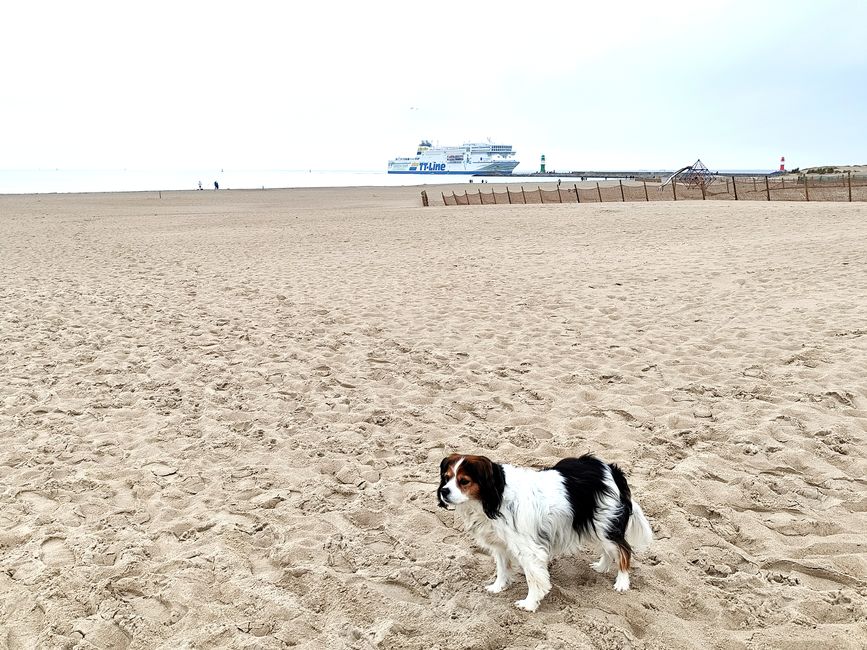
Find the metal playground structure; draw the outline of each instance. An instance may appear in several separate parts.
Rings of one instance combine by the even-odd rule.
[[[675,172],[662,183],[659,188],[660,191],[671,183],[680,182],[688,188],[695,188],[705,190],[717,180],[716,175],[708,170],[708,168],[698,159],[692,165],[683,167]]]

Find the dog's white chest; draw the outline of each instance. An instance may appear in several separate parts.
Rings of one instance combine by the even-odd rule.
[[[504,541],[497,531],[491,520],[484,513],[471,510],[462,512],[465,529],[476,541],[481,546],[489,548],[502,546]]]

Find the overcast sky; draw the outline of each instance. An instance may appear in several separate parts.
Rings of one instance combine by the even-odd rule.
[[[544,152],[552,169],[676,168],[700,157],[712,169],[769,169],[785,154],[789,166],[867,163],[867,1],[716,2],[499,2],[424,0],[393,2],[258,1],[7,2],[0,23],[0,169],[190,169],[194,168],[384,170],[389,157],[413,154],[421,137],[446,145],[487,138],[516,147],[523,170],[535,168]]]

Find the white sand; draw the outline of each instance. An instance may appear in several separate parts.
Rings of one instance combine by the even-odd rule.
[[[867,642],[867,208],[864,204],[678,203],[421,208],[417,188],[325,190],[0,197],[0,648],[548,648],[863,648]],[[538,466],[591,450],[622,465],[657,534],[657,544],[637,560],[632,590],[622,596],[589,568],[590,552],[552,564],[553,590],[534,616],[513,608],[523,583],[495,597],[482,590],[494,567],[434,502],[438,460],[449,451],[486,454],[497,460]]]

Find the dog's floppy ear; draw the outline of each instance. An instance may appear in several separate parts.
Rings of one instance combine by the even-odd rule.
[[[505,485],[505,474],[502,466],[481,455],[481,457],[475,458],[472,464],[476,477],[476,481],[479,486],[479,495],[485,514],[493,520],[499,516]]]

